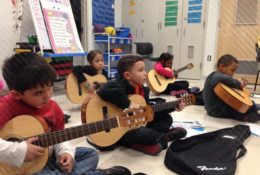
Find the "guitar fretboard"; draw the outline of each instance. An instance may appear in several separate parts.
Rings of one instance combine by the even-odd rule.
[[[183,67],[178,69],[174,72],[178,73],[187,69],[189,67],[185,66]]]
[[[49,147],[47,146],[53,145],[66,141],[74,139],[92,134],[103,131],[118,127],[118,123],[117,118],[109,118],[111,119],[106,119],[102,121],[99,121],[91,123],[64,129],[65,130],[51,132],[49,133],[37,135],[38,139],[34,144],[38,146],[45,147]],[[28,139],[26,138],[22,139],[24,140]]]
[[[178,100],[176,101],[163,103],[154,105],[152,105],[152,107],[154,111],[154,112],[158,112],[172,109],[176,108],[180,101],[181,100]]]

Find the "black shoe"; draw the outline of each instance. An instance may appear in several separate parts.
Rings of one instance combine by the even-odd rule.
[[[101,169],[101,173],[102,172],[106,175],[131,175],[131,171],[127,168],[122,166],[116,166],[106,169]]]
[[[171,128],[169,132],[167,133],[167,137],[168,141],[178,140],[186,136],[187,134],[187,133],[186,129],[179,127],[173,127],[175,128]]]
[[[64,114],[64,119],[65,123],[68,123],[68,120],[71,116],[67,114]]]

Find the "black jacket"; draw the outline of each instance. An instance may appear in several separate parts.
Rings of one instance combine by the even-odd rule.
[[[98,74],[96,70],[91,66],[89,65],[85,65],[87,66],[77,66],[73,67],[72,71],[77,78],[79,83],[81,83],[87,80],[83,74],[84,73],[88,74],[86,75],[94,76]],[[104,75],[107,79],[107,73],[103,68],[102,70],[102,75]]]
[[[100,88],[97,92],[97,93],[103,100],[108,101],[120,108],[124,109],[130,106],[130,102],[131,103],[128,97],[128,95],[136,93],[134,87],[131,86],[127,80],[120,78],[117,79],[112,81],[111,81],[106,84]],[[145,99],[148,104],[149,98],[149,92],[150,92],[149,88],[143,86]]]
[[[216,95],[214,91],[214,87],[220,82],[230,87],[235,88],[240,88],[241,84],[238,80],[234,79],[230,76],[226,74],[216,71],[212,73],[207,77],[207,78],[204,85],[203,95],[204,105],[206,110],[209,115],[217,117],[226,117],[234,115],[235,115],[239,112],[236,111],[224,102]]]

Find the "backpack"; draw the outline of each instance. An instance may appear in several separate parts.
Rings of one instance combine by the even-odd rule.
[[[233,175],[235,172],[237,164],[236,163],[237,159],[241,157],[246,154],[246,149],[243,145],[244,140],[249,137],[251,133],[248,125],[238,125],[230,128],[226,128],[211,132],[194,136],[183,140],[179,140],[172,142],[167,151],[164,162],[167,168],[181,175]]]

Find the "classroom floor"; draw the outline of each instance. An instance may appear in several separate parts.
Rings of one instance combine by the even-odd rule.
[[[166,151],[161,152],[158,156],[149,156],[139,152],[123,147],[119,147],[112,151],[103,152],[99,152],[100,157],[99,166],[101,168],[107,168],[116,165],[120,165],[128,167],[133,173],[142,172],[148,175],[171,175],[175,173],[167,169],[164,164],[164,159]],[[228,127],[243,123],[244,124],[248,123],[225,119],[219,119],[208,116],[203,106],[190,105],[186,107],[183,111],[179,112],[173,112],[172,115],[174,121],[198,121],[205,125],[205,130],[206,132]],[[245,147],[247,148],[247,152],[245,156],[238,160],[236,175],[260,175],[260,166],[258,166],[260,158],[260,138],[252,134],[244,143]],[[68,127],[82,124],[81,123],[81,105],[74,104],[70,102],[67,98],[65,94],[64,86],[64,82],[58,82],[54,84],[54,94],[53,99],[57,101],[60,105],[66,114],[72,115],[71,117],[66,125]],[[74,146],[82,146],[91,147],[86,141],[86,137],[71,141]],[[203,81],[192,81],[189,83],[193,86],[203,87]],[[175,100],[175,97],[169,96],[160,96],[169,101]],[[252,98],[258,103],[260,103],[260,98],[256,97],[258,98]],[[155,97],[153,94],[151,97]],[[260,126],[259,122],[257,125]]]

